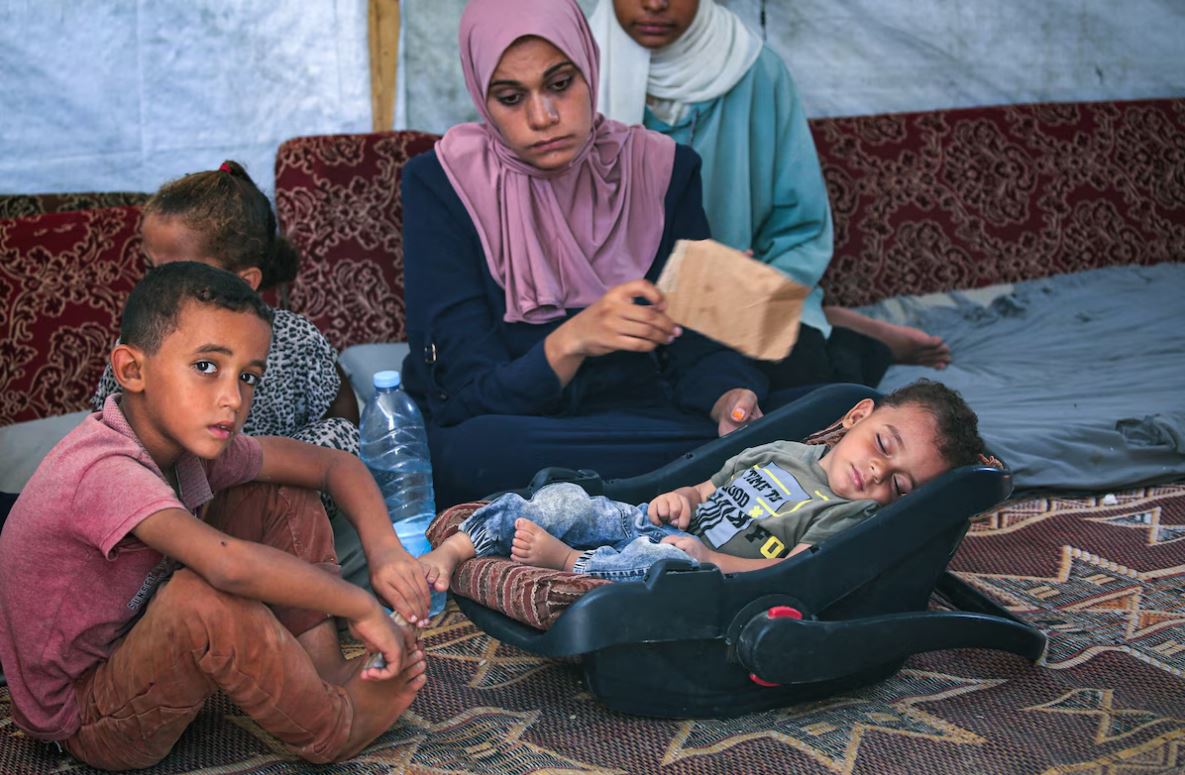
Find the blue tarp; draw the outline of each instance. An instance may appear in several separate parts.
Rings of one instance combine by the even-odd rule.
[[[878,388],[885,393],[921,377],[936,379],[960,391],[979,415],[981,432],[991,449],[1015,471],[1017,487],[1104,490],[1140,483],[1185,477],[1185,264],[1174,263],[1148,267],[1113,267],[1021,283],[986,306],[958,293],[950,294],[953,306],[930,306],[912,298],[900,300],[905,322],[944,337],[952,347],[953,363],[944,371],[914,366],[893,366]],[[887,317],[885,304],[865,309],[878,317]]]

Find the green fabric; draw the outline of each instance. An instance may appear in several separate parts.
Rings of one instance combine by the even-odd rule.
[[[676,126],[667,125],[647,109],[643,124],[695,149],[702,158],[703,202],[714,239],[739,250],[752,249],[756,257],[780,270],[798,282],[814,289],[804,309],[803,322],[830,334],[830,327],[822,313],[822,291],[817,286],[832,257],[833,227],[827,192],[813,141],[792,77],[779,57],[766,46],[748,73],[729,92],[719,97],[689,106]]]
[[[807,445],[796,442],[780,441],[748,449],[731,459],[710,480],[718,488],[712,497],[699,506],[689,530],[723,553],[744,558],[784,557],[799,543],[817,544],[865,520],[875,512],[877,505],[873,500],[847,500],[837,495],[828,487],[826,474],[818,463],[828,448],[821,445]]]

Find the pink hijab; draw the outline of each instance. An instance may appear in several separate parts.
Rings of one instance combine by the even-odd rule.
[[[595,114],[599,53],[583,14],[573,0],[470,0],[460,22],[459,41],[462,67],[470,96],[485,122],[456,125],[437,143],[436,151],[445,172],[465,206],[480,237],[490,272],[506,293],[506,321],[537,323],[562,316],[567,308],[588,307],[614,285],[644,276],[654,259],[664,228],[664,200],[674,163],[675,145],[670,138],[637,126],[628,126]],[[485,105],[488,83],[505,50],[516,40],[527,35],[542,37],[566,54],[586,78],[595,119],[588,143],[565,168],[542,171],[514,157],[491,122]]]

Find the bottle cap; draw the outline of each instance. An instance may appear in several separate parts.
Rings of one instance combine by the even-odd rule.
[[[399,387],[401,383],[400,371],[392,370],[383,370],[375,373],[372,378],[375,389],[387,389]]]

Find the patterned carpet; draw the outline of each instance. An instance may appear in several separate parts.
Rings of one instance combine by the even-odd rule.
[[[317,768],[293,759],[224,700],[212,701],[167,760],[151,773],[564,773],[1047,773],[1181,773],[1185,765],[1185,483],[1080,499],[1034,499],[1012,504],[974,525],[952,567],[974,586],[1000,600],[1049,632],[1047,664],[1038,667],[1010,655],[974,650],[940,652],[915,657],[893,679],[844,696],[725,721],[667,721],[633,718],[606,711],[583,690],[575,667],[541,660],[490,640],[451,607],[427,637],[430,682],[405,717],[354,762]],[[94,771],[25,737],[10,723],[7,690],[0,690],[0,774]]]

